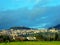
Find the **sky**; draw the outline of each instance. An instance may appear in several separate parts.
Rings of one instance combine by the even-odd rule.
[[[7,10],[12,9],[10,10],[21,8],[23,7],[32,8],[36,5],[38,4],[39,5],[42,7],[43,5],[43,7],[48,6],[56,6],[60,4],[60,0],[0,0],[0,10]]]
[[[57,25],[58,24],[60,24],[60,20],[59,22],[60,18],[60,0],[0,0],[0,29],[7,29],[14,26],[25,26],[35,28],[40,28],[38,29],[42,28],[46,28]]]

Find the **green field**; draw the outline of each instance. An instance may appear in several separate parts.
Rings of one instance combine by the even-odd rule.
[[[52,42],[48,41],[44,42],[45,41],[28,41],[24,42],[14,42],[4,43],[0,43],[0,45],[60,45],[60,41],[50,41]]]

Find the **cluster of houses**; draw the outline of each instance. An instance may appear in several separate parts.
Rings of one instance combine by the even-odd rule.
[[[42,32],[49,32],[47,31],[52,32],[59,32],[59,30],[52,29],[48,30],[47,29],[39,30],[17,30],[12,29],[8,30],[2,30],[0,31],[0,35],[7,35],[11,37],[13,38],[11,39],[18,40],[36,40],[36,37],[32,35],[35,34]]]

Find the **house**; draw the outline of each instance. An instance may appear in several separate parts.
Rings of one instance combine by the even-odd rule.
[[[22,41],[26,40],[26,38],[25,37],[21,37],[17,36],[19,37],[15,37],[15,40]]]
[[[58,30],[55,30],[55,28],[48,30],[51,32],[58,32]]]
[[[36,37],[27,37],[28,40],[36,40]]]

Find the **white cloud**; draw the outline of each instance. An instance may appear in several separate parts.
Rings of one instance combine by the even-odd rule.
[[[41,19],[45,19],[49,17],[47,16],[43,16],[45,17],[41,17]]]
[[[43,0],[36,0],[36,3],[38,3]]]
[[[25,0],[29,2],[33,2],[37,3],[41,1],[42,0]]]
[[[40,24],[36,26],[32,27],[35,28],[43,28],[48,25],[52,23],[43,23],[41,24]]]

